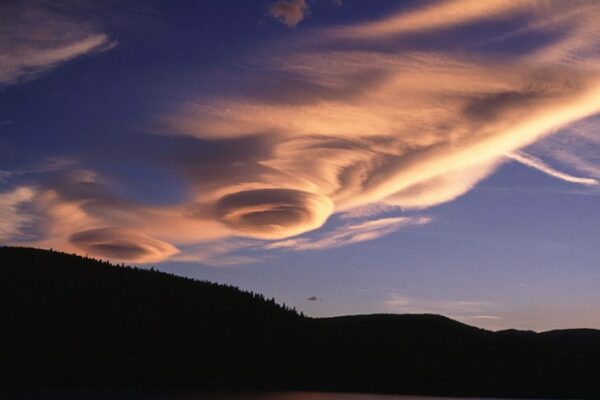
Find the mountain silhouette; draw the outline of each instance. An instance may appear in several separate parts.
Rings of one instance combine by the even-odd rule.
[[[320,390],[466,396],[600,398],[600,331],[589,329],[558,330],[540,333],[512,330],[493,332],[470,326],[439,315],[362,315],[327,318],[309,318],[260,295],[229,286],[189,279],[153,270],[111,265],[106,262],[49,250],[9,247],[0,249],[0,305],[1,319],[0,388],[66,388],[173,387],[199,390],[234,389]]]

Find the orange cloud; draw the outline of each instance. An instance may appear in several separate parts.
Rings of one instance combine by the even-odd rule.
[[[40,74],[76,57],[91,53],[95,53],[108,50],[116,46],[116,42],[109,39],[107,35],[98,31],[90,24],[70,19],[51,11],[51,7],[45,7],[41,4],[29,3],[25,5],[8,2],[0,5],[0,13],[2,20],[0,27],[0,44],[2,48],[0,55],[0,84],[12,84],[34,78]]]
[[[343,27],[334,28],[329,31],[330,35],[346,38],[376,39],[383,39],[392,36],[406,33],[432,31],[485,20],[503,18],[525,11],[532,11],[547,1],[517,0],[513,1],[495,0],[482,1],[476,0],[450,0],[448,1],[437,1],[432,4],[419,7],[415,9],[399,13],[374,21]]]
[[[294,236],[304,232],[318,228],[324,223],[332,211],[331,201],[327,198],[308,192],[286,189],[257,189],[255,190],[241,191],[224,196],[216,203],[215,208],[218,218],[241,235],[264,239],[277,239],[289,236]]]
[[[179,252],[175,247],[167,243],[157,240],[138,232],[129,229],[110,227],[105,228],[93,229],[75,233],[69,236],[69,241],[80,249],[93,256],[104,258],[128,261],[139,263],[146,263],[162,261]]]
[[[578,183],[592,183],[588,179],[569,176],[518,152],[579,120],[600,113],[600,65],[580,38],[596,38],[596,30],[589,21],[565,15],[561,2],[451,0],[435,2],[379,20],[317,31],[283,50],[267,51],[249,62],[270,76],[245,70],[240,90],[228,96],[198,96],[162,118],[163,130],[214,147],[216,152],[200,157],[173,157],[172,166],[188,181],[188,197],[176,205],[152,206],[117,198],[91,174],[39,188],[33,201],[46,217],[46,245],[80,251],[89,249],[142,262],[169,258],[179,249],[236,237],[276,241],[266,248],[325,248],[378,238],[413,220],[406,217],[379,219],[344,226],[314,240],[296,236],[321,228],[332,214],[351,214],[374,218],[367,210],[423,209],[459,198],[492,173],[509,157],[557,177]],[[547,42],[523,55],[480,55],[454,50],[403,49],[387,40],[408,33],[435,32],[482,21],[511,18],[518,14],[526,26],[501,37],[488,38],[493,42],[532,32],[551,33]],[[588,15],[599,15],[600,6],[583,1]],[[199,251],[210,256],[223,252],[202,247]],[[472,48],[483,43],[478,37]],[[178,259],[188,259],[185,254],[177,254]],[[364,41],[374,45],[365,50]],[[114,233],[115,243],[106,239]]]
[[[269,15],[278,20],[285,25],[289,27],[293,27],[300,23],[306,16],[309,12],[310,9],[305,0],[278,0],[269,7]]]

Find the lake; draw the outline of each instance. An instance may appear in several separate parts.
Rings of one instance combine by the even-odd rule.
[[[175,399],[178,400],[268,400],[457,400],[460,398],[452,397],[437,397],[398,395],[366,394],[332,393],[312,392],[272,392],[270,393],[247,393],[219,394],[205,395],[198,397],[191,396]],[[483,400],[486,398],[471,398],[467,400]]]
[[[462,398],[452,397],[437,397],[402,395],[363,394],[308,392],[240,392],[216,393],[175,394],[157,393],[119,392],[60,391],[54,392],[30,393],[26,395],[20,394],[10,397],[11,399],[44,400],[165,400],[459,400]],[[492,400],[491,398],[481,398],[470,397],[463,400]],[[515,400],[495,398],[493,400]]]

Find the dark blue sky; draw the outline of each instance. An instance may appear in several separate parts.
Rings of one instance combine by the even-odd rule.
[[[228,283],[261,292],[315,316],[378,312],[435,312],[490,329],[512,327],[538,329],[584,326],[600,328],[598,267],[600,144],[597,128],[600,104],[600,5],[595,2],[482,1],[391,1],[327,0],[98,2],[25,0],[0,3],[0,242],[59,249],[120,262],[151,265],[179,274]]]

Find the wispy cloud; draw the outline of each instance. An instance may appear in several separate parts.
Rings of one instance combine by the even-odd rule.
[[[350,245],[357,243],[374,240],[392,233],[404,227],[429,223],[431,219],[427,217],[396,217],[392,218],[383,218],[364,222],[356,224],[349,224],[336,228],[331,233],[326,233],[315,239],[301,238],[275,242],[265,245],[265,248],[270,249],[314,250],[319,250]]]
[[[579,122],[568,127],[562,130],[557,134],[550,137],[528,148],[528,151],[550,160],[559,165],[583,174],[587,174],[596,179],[600,178],[600,137],[598,128],[600,120],[597,116]]]
[[[524,152],[515,152],[506,156],[511,159],[547,174],[551,176],[568,182],[595,186],[600,184],[596,179],[579,177],[573,176],[563,172],[559,171],[548,165],[538,158],[535,157]]]
[[[382,303],[391,311],[406,313],[443,313],[454,312],[480,312],[493,304],[487,301],[469,300],[424,299],[393,293],[387,300]]]
[[[384,39],[391,36],[414,32],[433,31],[480,21],[497,18],[505,18],[520,11],[533,10],[536,5],[535,0],[518,0],[514,1],[490,0],[484,2],[476,0],[452,0],[448,1],[437,1],[430,5],[419,6],[412,10],[399,12],[376,21],[367,22],[348,27],[339,27],[330,30],[330,34],[334,36],[367,39]]]
[[[29,187],[18,187],[11,191],[0,193],[0,242],[8,243],[15,240],[22,239],[24,235],[23,229],[28,227],[33,223],[33,219],[32,215],[21,208],[22,205],[31,201],[34,196],[34,189]]]
[[[0,16],[2,20],[0,27],[0,46],[2,50],[0,54],[0,85],[13,84],[22,81],[32,79],[60,64],[86,54],[95,53],[108,50],[116,46],[116,42],[110,39],[108,35],[97,31],[91,24],[66,17],[53,12],[41,2],[24,2],[5,2],[0,5]]]
[[[471,300],[435,299],[407,296],[396,293],[391,293],[387,299],[383,301],[383,308],[389,312],[398,313],[421,314],[440,314],[460,321],[490,328],[497,329],[501,327],[502,316],[497,314],[498,306],[494,303],[489,301]]]
[[[171,258],[171,261],[189,263],[199,263],[210,266],[218,267],[253,264],[265,258],[249,255],[239,254],[240,251],[248,249],[255,249],[258,245],[255,241],[235,240],[217,240],[204,243],[181,247],[181,253]]]

